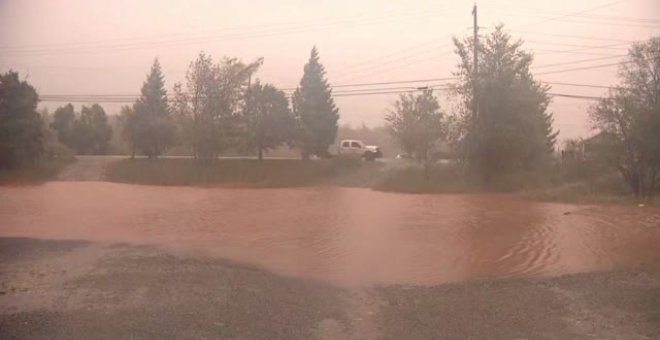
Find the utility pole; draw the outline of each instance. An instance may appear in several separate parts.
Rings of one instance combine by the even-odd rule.
[[[472,13],[473,17],[473,77],[472,81],[473,85],[473,119],[475,124],[478,113],[477,79],[478,77],[478,19],[477,4],[475,3],[473,7]]]

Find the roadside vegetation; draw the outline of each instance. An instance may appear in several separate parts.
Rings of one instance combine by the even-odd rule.
[[[123,160],[108,164],[105,170],[105,176],[107,180],[115,182],[157,185],[217,185],[229,187],[252,187],[256,188],[285,187],[325,184],[349,185],[367,182],[373,171],[377,171],[377,166],[368,167],[368,172],[360,172],[362,160],[354,157],[333,157],[335,158],[310,161],[304,161],[292,159],[265,159],[261,161],[254,159],[220,159],[202,163],[189,158],[166,158],[154,160],[145,159]],[[355,179],[355,175],[363,177]]]
[[[56,178],[61,171],[75,161],[73,158],[56,158],[50,159],[44,158],[35,161],[25,166],[0,170],[0,185],[28,184],[45,182]]]
[[[595,133],[591,138],[569,141],[556,153],[558,131],[553,130],[552,112],[547,111],[551,96],[549,87],[534,79],[530,67],[534,56],[522,48],[522,41],[514,39],[500,26],[476,47],[479,52],[478,74],[472,62],[473,39],[454,40],[460,62],[455,74],[460,79],[453,90],[460,103],[457,113],[444,120],[436,99],[426,91],[420,95],[402,95],[387,118],[393,139],[419,165],[390,172],[383,177],[375,187],[381,190],[411,192],[459,192],[492,191],[525,192],[528,198],[577,202],[624,202],[651,201],[659,191],[660,173],[660,38],[633,44],[619,71],[620,83],[611,89],[608,95],[592,106],[589,113]],[[438,162],[446,149],[450,150],[450,162]],[[432,125],[431,134],[426,129]]]
[[[38,96],[34,88],[28,82],[20,80],[18,73],[10,71],[0,76],[0,184],[9,184],[41,182],[55,177],[72,159],[68,150],[57,142],[47,126],[48,116],[46,111],[40,114],[37,110]]]

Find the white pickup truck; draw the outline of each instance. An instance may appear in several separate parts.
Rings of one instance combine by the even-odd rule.
[[[338,150],[339,154],[350,154],[359,155],[366,160],[372,161],[378,158],[382,158],[382,153],[378,146],[372,145],[365,145],[362,141],[358,140],[341,140],[339,146]]]

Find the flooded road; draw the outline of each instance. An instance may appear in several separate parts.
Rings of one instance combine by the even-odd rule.
[[[403,284],[432,284],[480,278],[554,275],[629,267],[660,256],[660,209],[619,206],[583,206],[531,202],[504,195],[411,195],[376,192],[366,189],[323,187],[288,189],[238,189],[142,186],[96,182],[52,182],[40,186],[4,187],[0,190],[0,236],[21,236],[51,239],[79,239],[109,243],[154,244],[181,253],[217,256],[254,264],[279,273],[319,279],[342,285]]]

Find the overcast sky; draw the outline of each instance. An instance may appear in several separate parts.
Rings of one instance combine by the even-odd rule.
[[[332,85],[443,78],[451,76],[457,62],[451,43],[451,36],[463,37],[471,34],[473,1],[448,0],[410,1],[359,0],[311,1],[272,0],[178,1],[0,0],[0,72],[15,69],[43,94],[137,94],[155,57],[161,60],[169,91],[175,82],[183,81],[189,62],[202,50],[218,59],[223,56],[238,57],[247,62],[263,56],[265,62],[257,77],[284,88],[296,87],[312,46],[317,46],[329,80]],[[616,66],[590,67],[615,63],[619,60],[616,56],[625,54],[629,42],[660,35],[660,0],[606,1],[491,0],[478,1],[480,33],[488,34],[498,22],[504,24],[513,36],[525,39],[525,48],[535,53],[535,70],[538,79],[555,83],[551,92],[576,95],[601,96],[605,90],[601,88],[568,86],[556,82],[609,86],[616,82]],[[343,123],[381,125],[386,111],[397,95],[396,94],[336,97]],[[551,107],[562,139],[588,135],[587,111],[590,101],[556,97]],[[109,114],[117,113],[122,103],[101,103]],[[64,103],[41,102],[51,110]],[[588,69],[546,74],[541,72],[560,71],[583,67]],[[375,88],[409,86],[398,84],[366,87]]]

